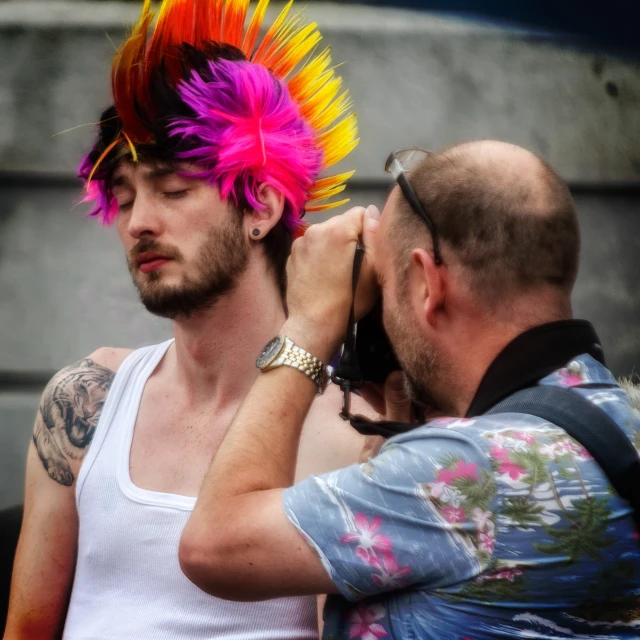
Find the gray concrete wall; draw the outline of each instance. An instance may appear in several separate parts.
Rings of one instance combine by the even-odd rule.
[[[640,65],[584,51],[530,34],[410,12],[327,5],[310,6],[307,13],[321,25],[338,61],[349,61],[341,70],[359,111],[362,143],[346,164],[358,170],[349,194],[356,204],[383,204],[387,183],[381,167],[390,149],[406,146],[436,147],[471,138],[494,137],[519,143],[545,156],[573,186],[584,235],[583,263],[574,299],[576,313],[595,322],[614,372],[622,375],[640,369],[640,260]],[[0,507],[21,499],[24,455],[38,399],[38,389],[48,374],[104,345],[136,346],[161,340],[170,333],[169,323],[150,317],[139,307],[114,232],[84,218],[85,208],[76,204],[80,193],[72,178],[77,162],[90,143],[93,126],[63,131],[96,120],[108,101],[108,69],[115,46],[137,14],[137,8],[108,2],[0,2],[0,59],[11,62],[0,66],[0,483]]]

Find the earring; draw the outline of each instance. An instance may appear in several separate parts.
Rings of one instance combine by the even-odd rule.
[[[255,238],[256,237],[260,236],[261,233],[259,229],[253,229],[252,234]]]

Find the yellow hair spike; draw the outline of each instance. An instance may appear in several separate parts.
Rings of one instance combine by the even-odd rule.
[[[297,65],[315,48],[322,38],[321,34],[317,31],[315,23],[301,29],[294,35],[290,39],[274,59],[270,61],[270,65],[274,73],[280,77],[286,78]]]
[[[337,163],[341,160],[356,147],[359,142],[357,135],[358,131],[356,114],[352,114],[330,129],[321,133],[319,139],[321,145],[325,151],[325,166],[330,166]]]
[[[138,164],[138,155],[135,146],[127,134],[123,130],[123,135],[127,142],[129,146],[131,152],[132,158],[134,163]]]
[[[290,10],[294,0],[289,0],[289,1],[266,34],[256,52],[252,55],[250,59],[255,62],[260,63],[261,57],[276,37]]]
[[[342,192],[346,189],[346,184],[339,184],[332,188],[323,190],[315,191],[310,194],[313,201],[319,201],[328,199]]]
[[[342,173],[337,175],[324,178],[317,180],[312,190],[312,194],[316,190],[320,190],[332,187],[342,182],[345,182],[349,179],[355,174],[355,170],[350,171]]]
[[[310,64],[302,68],[289,82],[289,88],[291,96],[301,104],[303,104],[319,90],[335,74],[330,70],[324,70],[319,63],[317,67],[319,71],[317,73],[307,68],[313,64],[313,60]],[[329,57],[322,65],[330,64],[331,61]]]
[[[318,212],[327,210],[348,204],[351,200],[347,198],[337,202],[327,204],[306,206],[305,209],[306,212]]]

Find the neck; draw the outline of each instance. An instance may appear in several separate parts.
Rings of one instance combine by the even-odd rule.
[[[460,331],[456,331],[455,338],[444,354],[445,369],[441,378],[443,403],[452,415],[462,417],[466,414],[485,375],[490,366],[507,345],[518,336],[533,327],[560,320],[565,320],[572,317],[570,302],[567,297],[560,297],[553,289],[547,297],[538,291],[533,299],[524,296],[511,304],[507,317],[499,318],[481,313],[470,316],[470,322]]]
[[[454,353],[449,352],[443,359],[446,364],[439,376],[441,389],[442,404],[448,415],[463,417],[467,412],[483,377],[491,364],[508,343],[517,336],[520,332],[514,329],[510,332],[500,331],[484,332],[475,339],[465,340],[465,344],[456,343]]]
[[[264,258],[260,256],[251,258],[246,271],[239,278],[233,290],[215,302],[212,308],[191,318],[174,322],[175,344],[168,354],[167,363],[178,384],[183,387],[189,400],[195,403],[201,402],[221,406],[238,402],[246,395],[258,372],[255,362],[263,346],[278,333],[285,320],[285,312],[277,283]]]

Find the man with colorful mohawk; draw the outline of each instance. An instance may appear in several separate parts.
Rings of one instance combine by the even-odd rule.
[[[303,231],[302,215],[344,203],[329,201],[342,191],[350,174],[318,177],[357,146],[356,120],[327,50],[313,53],[321,38],[316,26],[290,14],[290,1],[260,41],[258,36],[269,0],[260,0],[245,31],[249,0],[164,0],[155,24],[149,1],[144,3],[141,19],[115,57],[112,73],[113,105],[103,115],[96,144],[80,166],[94,217],[117,228],[139,296],[149,312],[174,320],[175,339],[139,350],[103,348],[57,374],[44,391],[28,459],[25,517],[15,567],[6,638],[120,639],[310,639],[318,637],[315,597],[283,598],[255,604],[236,604],[209,596],[191,583],[180,570],[177,546],[207,469],[242,400],[258,374],[255,357],[285,322],[285,265],[294,237]],[[338,418],[339,392],[331,388],[312,405],[300,443],[295,480],[350,464],[358,458],[362,438]],[[325,369],[309,360],[307,370],[322,392],[326,383]],[[292,360],[304,361],[304,354],[287,343]]]

